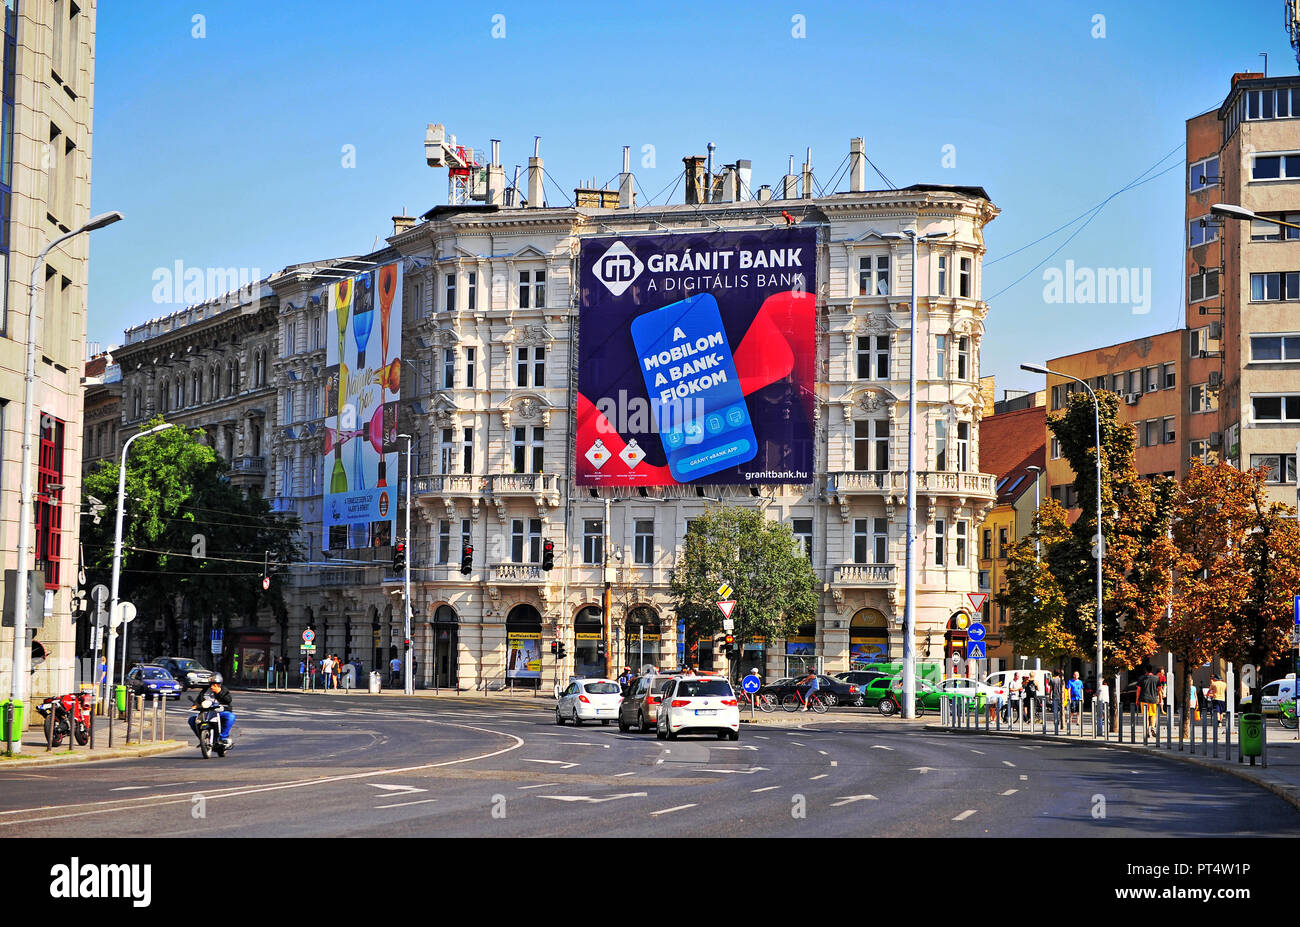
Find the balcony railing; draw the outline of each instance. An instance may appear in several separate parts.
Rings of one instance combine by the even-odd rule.
[[[896,564],[840,564],[834,570],[834,582],[838,585],[862,587],[887,587],[895,584]]]
[[[535,564],[495,563],[490,565],[490,573],[489,582],[499,584],[536,584],[544,582],[550,574]]]
[[[231,470],[240,473],[265,475],[266,470],[265,457],[261,456],[243,456],[235,458],[232,462]]]
[[[558,491],[558,478],[555,474],[532,473],[521,474],[500,474],[491,477],[490,487],[493,494],[500,495],[518,494],[523,495],[534,495],[539,493]]]
[[[905,470],[883,471],[841,471],[828,474],[828,492],[840,494],[865,494],[906,492],[907,474]],[[921,492],[946,492],[964,495],[993,497],[994,476],[988,473],[946,471],[916,471],[916,491]]]
[[[425,475],[413,477],[413,491],[415,495],[435,494],[442,495],[472,495],[486,491],[487,477],[472,475]]]
[[[559,478],[556,474],[542,473],[521,473],[517,474],[474,475],[452,475],[430,474],[413,477],[413,491],[415,495],[474,496],[486,495],[509,496],[534,496],[559,492]]]

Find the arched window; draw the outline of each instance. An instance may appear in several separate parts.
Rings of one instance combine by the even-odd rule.
[[[133,419],[139,419],[142,414],[142,396],[140,388],[136,388],[133,392]]]
[[[202,400],[202,393],[203,381],[201,372],[197,371],[192,374],[192,384],[191,397],[192,403],[196,405],[201,404]]]
[[[850,637],[849,670],[859,670],[869,668],[871,664],[888,661],[889,643],[886,617],[877,610],[868,608],[858,611],[853,617],[850,624]]]
[[[505,676],[518,684],[540,686],[542,660],[541,643],[542,630],[540,613],[532,605],[522,604],[511,609],[506,622],[506,633]]]

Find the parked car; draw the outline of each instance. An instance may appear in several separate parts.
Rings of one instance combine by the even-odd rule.
[[[137,664],[127,674],[125,684],[133,695],[156,696],[164,696],[170,699],[178,700],[185,689],[163,666],[152,664]]]
[[[1252,701],[1242,701],[1239,709],[1239,713],[1258,711],[1263,714],[1268,715],[1278,714],[1279,702],[1284,698],[1289,699],[1295,697],[1295,678],[1293,673],[1287,677],[1269,682],[1260,689],[1260,709],[1255,708]]]
[[[598,721],[606,726],[618,716],[619,705],[622,701],[621,688],[617,681],[608,679],[589,678],[573,680],[561,694],[556,706],[555,717],[557,726],[565,724],[566,717],[579,727],[585,720]]]
[[[941,692],[968,697],[984,696],[987,702],[993,702],[1001,690],[997,687],[973,678],[961,677],[949,677],[941,681],[937,687]]]
[[[659,712],[656,733],[659,740],[676,739],[680,733],[714,733],[718,739],[739,740],[739,719],[738,698],[726,678],[715,677],[680,676],[675,678],[664,691],[663,701]]]
[[[667,685],[676,677],[666,674],[648,674],[634,678],[629,684],[628,695],[624,697],[619,707],[618,720],[620,732],[634,728],[643,733],[648,733],[657,723],[663,692]]]
[[[876,680],[869,684],[864,694],[864,704],[877,707],[881,714],[892,715],[898,711],[902,698],[902,684],[901,677],[892,677],[888,679]],[[942,695],[941,690],[918,676],[915,680],[915,705],[918,711],[930,710],[938,711]]]
[[[163,667],[178,681],[184,685],[186,689],[197,688],[204,688],[210,683],[213,672],[192,659],[177,657],[159,657],[152,662]]]
[[[880,670],[855,670],[852,671],[834,674],[834,678],[843,682],[856,685],[862,688],[875,679],[882,678],[891,678],[893,674]]]
[[[864,687],[829,676],[818,674],[820,686],[818,694],[828,705],[843,704],[852,705],[860,707],[863,703]],[[806,676],[783,678],[761,690],[771,695],[779,701],[799,687]]]

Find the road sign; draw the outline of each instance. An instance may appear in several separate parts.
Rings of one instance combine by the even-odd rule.
[[[963,610],[956,612],[955,619],[955,623],[958,629],[966,629],[970,622],[970,616]]]
[[[761,680],[756,676],[751,674],[745,676],[742,681],[742,688],[748,693],[752,694],[758,691],[761,686]]]
[[[129,623],[133,620],[137,613],[136,607],[130,602],[122,601],[118,603],[117,612],[112,618],[111,624],[115,628],[125,623]]]
[[[1294,623],[1296,626],[1300,626],[1300,595],[1294,596]]]
[[[97,605],[102,606],[109,600],[109,590],[104,584],[96,584],[91,591],[91,598],[95,601]]]
[[[989,597],[989,593],[970,593],[966,595],[968,600],[971,603],[974,613],[981,614],[985,603]]]
[[[314,644],[303,644],[300,648],[300,652],[304,654],[313,654],[316,652],[316,648]]]
[[[973,641],[968,641],[967,650],[967,659],[986,659],[986,654],[985,643],[982,641]]]
[[[984,625],[978,622],[974,622],[967,629],[968,636],[970,641],[980,642],[984,640],[986,635],[986,629]]]
[[[717,594],[720,599],[728,599],[732,596],[733,589],[725,580],[716,590]]]
[[[732,613],[737,603],[733,600],[723,600],[717,602],[717,604],[726,619],[730,619]]]
[[[309,628],[302,632],[303,645],[310,645],[314,642],[315,631]]]

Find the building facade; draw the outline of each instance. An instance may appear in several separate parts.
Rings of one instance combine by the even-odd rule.
[[[34,567],[17,564],[26,354],[29,324],[36,325],[35,406],[37,429],[31,437],[34,476],[34,564],[45,576],[44,619],[36,634],[48,657],[32,668],[28,688],[33,698],[68,691],[74,686],[75,631],[72,612],[77,576],[82,443],[81,380],[84,363],[87,297],[87,235],[79,235],[48,254],[36,294],[33,319],[29,319],[28,286],[37,256],[48,242],[85,224],[90,217],[91,134],[94,88],[96,0],[76,4],[62,0],[6,0],[0,7],[3,18],[3,138],[0,143],[0,264],[6,284],[0,289],[0,545],[5,570]],[[0,690],[7,699],[11,685],[12,627],[0,629]]]

